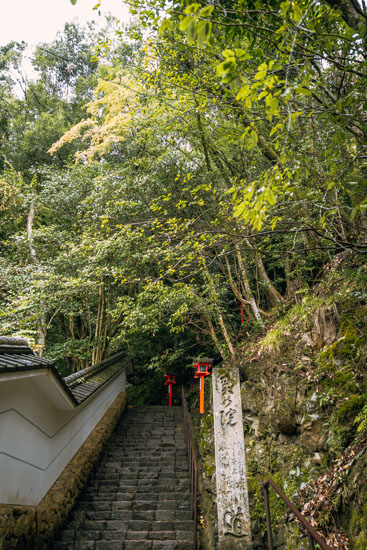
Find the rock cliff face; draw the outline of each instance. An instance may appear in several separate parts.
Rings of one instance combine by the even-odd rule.
[[[367,437],[365,429],[367,414],[367,328],[367,267],[363,260],[344,253],[331,264],[323,275],[322,281],[314,288],[303,293],[303,298],[299,302],[279,312],[264,334],[243,346],[240,356],[241,387],[247,455],[247,463],[255,548],[265,548],[265,514],[260,489],[260,481],[270,476],[299,507],[333,549],[367,549],[367,470]],[[276,544],[282,544],[281,548],[309,548],[307,538],[300,538],[299,527],[292,516],[286,512],[278,498],[271,492],[272,520]],[[214,497],[211,429],[209,416],[201,429],[201,455],[204,485],[207,497]],[[208,523],[216,509],[205,508]]]

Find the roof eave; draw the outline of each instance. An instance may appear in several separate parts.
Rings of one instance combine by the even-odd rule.
[[[36,386],[41,393],[47,396],[47,400],[51,402],[56,409],[71,411],[78,407],[78,403],[59,375],[54,367],[26,368],[22,368],[12,369],[12,371],[0,372],[0,382],[14,382],[14,380],[21,380],[28,379],[30,384]]]

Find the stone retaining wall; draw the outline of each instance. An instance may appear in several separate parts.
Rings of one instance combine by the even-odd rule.
[[[99,460],[105,443],[109,438],[127,404],[127,393],[121,393],[100,421],[40,503],[36,506],[18,506],[0,505],[0,550],[46,550],[53,539],[55,533],[59,531],[63,525],[77,498],[92,472],[94,467]]]

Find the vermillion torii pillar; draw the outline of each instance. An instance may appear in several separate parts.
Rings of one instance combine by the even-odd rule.
[[[213,403],[215,446],[217,501],[218,523],[218,550],[250,550],[252,546],[246,470],[245,447],[243,430],[241,397],[240,393],[239,372],[237,367],[213,368]]]
[[[169,373],[165,373],[164,376],[165,380],[165,385],[168,385],[168,387],[169,407],[173,406],[172,405],[172,400],[173,396],[172,385],[177,383],[176,382],[175,379],[175,375],[173,375]]]

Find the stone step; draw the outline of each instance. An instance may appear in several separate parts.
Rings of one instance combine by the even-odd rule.
[[[91,513],[91,518],[102,519],[115,519],[128,518],[126,519],[141,518],[145,514],[156,519],[168,518],[169,520],[173,515],[177,519],[186,520],[191,512],[190,502],[180,502],[175,505],[176,501],[154,501],[136,500],[132,501],[122,500],[117,501],[97,501],[81,502],[78,511],[82,513],[87,512]],[[168,512],[165,514],[162,512]]]
[[[94,528],[93,524],[90,529],[69,530],[65,529],[62,534],[60,542],[72,543],[104,541],[119,541],[132,540],[151,541],[156,540],[160,541],[169,540],[178,540],[182,541],[193,542],[193,531],[175,531],[172,529],[162,531],[154,530],[128,530],[121,524],[122,528],[115,529],[107,527]]]
[[[102,463],[108,462],[112,462],[131,457],[131,459],[135,457],[150,459],[157,459],[162,458],[174,460],[175,458],[183,460],[187,456],[186,448],[181,445],[173,448],[168,448],[164,447],[160,448],[154,447],[148,447],[125,449],[119,449],[118,451],[109,453],[103,460]]]
[[[130,467],[136,465],[136,467],[151,467],[153,463],[157,465],[164,466],[172,466],[172,461],[168,459],[163,458],[159,459],[159,458],[152,457],[152,458],[148,460],[144,459],[137,459],[136,461],[130,460],[125,460],[121,461],[121,465],[125,467]],[[183,470],[188,470],[187,460],[177,460],[177,458],[174,462],[176,469]]]
[[[112,446],[123,446],[128,444],[131,445],[138,445],[142,443],[146,443],[152,445],[158,443],[167,444],[171,444],[175,441],[182,441],[184,438],[184,434],[183,430],[178,432],[179,431],[172,431],[165,433],[154,433],[150,430],[144,430],[140,427],[136,427],[128,433],[115,433],[114,440],[110,442]],[[148,442],[144,439],[146,437],[152,438]]]
[[[189,501],[190,495],[190,491],[174,492],[173,491],[168,493],[160,493],[160,494],[148,492],[132,493],[121,493],[112,497],[115,493],[106,493],[99,495],[87,495],[86,497],[82,496],[79,502],[82,507],[83,504],[83,509],[87,509],[84,506],[89,504],[96,509],[102,510],[103,505],[108,504],[110,508],[105,508],[110,510],[112,505],[116,505],[120,502],[126,503],[127,502],[131,503],[138,502],[157,502],[155,501],[164,502],[176,501],[179,503],[185,503]]]
[[[184,446],[181,444],[174,447],[168,447],[164,445],[161,447],[153,446],[151,447],[147,446],[143,446],[139,448],[136,446],[132,446],[130,449],[124,448],[125,449],[119,448],[116,450],[112,450],[103,457],[102,462],[107,462],[112,461],[118,459],[119,456],[124,453],[133,455],[134,452],[140,453],[144,453],[150,457],[152,452],[167,453],[172,456],[175,456],[177,450],[182,452],[186,450]]]
[[[131,457],[118,461],[116,460],[103,464],[103,468],[112,471],[117,471],[113,469],[117,467],[119,471],[121,467],[122,468],[135,468],[137,470],[140,468],[145,468],[148,472],[150,467],[154,471],[158,471],[164,469],[164,471],[169,471],[169,468],[175,468],[179,467],[181,471],[182,469],[187,470],[188,468],[187,461],[186,457],[178,457],[181,459],[169,459],[163,458],[159,459],[155,457],[151,457],[150,459],[138,458],[134,461]]]
[[[187,474],[180,472],[176,472],[173,465],[168,467],[158,466],[160,467],[140,467],[132,468],[120,467],[108,468],[101,466],[95,474],[92,479],[96,480],[108,478],[113,479],[162,479],[173,478],[179,475],[183,476],[187,479]]]
[[[120,486],[146,486],[151,485],[152,487],[157,486],[162,486],[181,485],[185,482],[189,483],[187,472],[178,471],[174,478],[172,473],[168,477],[162,472],[150,473],[150,475],[140,474],[132,474],[124,476],[119,474],[116,479],[110,477],[111,473],[107,473],[109,479],[99,478],[94,480],[93,484],[89,485],[88,491],[98,489],[102,489],[110,487],[118,488]]]
[[[192,521],[192,514],[190,510],[139,510],[131,509],[127,510],[116,510],[100,512],[76,510],[72,514],[70,520],[67,525],[78,525],[87,520],[132,520],[165,521]]]
[[[185,442],[181,441],[180,442],[166,443],[162,443],[158,442],[153,444],[136,444],[116,446],[108,450],[106,457],[119,455],[124,453],[128,453],[137,452],[148,454],[152,451],[158,453],[163,453],[165,452],[173,454],[178,450],[182,450],[186,451]]]
[[[135,427],[130,431],[125,433],[119,432],[114,434],[114,439],[111,443],[111,446],[115,446],[120,447],[126,445],[140,445],[146,443],[152,445],[157,443],[166,444],[171,444],[176,441],[178,442],[184,440],[184,430],[174,430],[166,431],[166,433],[154,432],[151,430],[144,430],[140,425]]]
[[[193,550],[193,527],[187,453],[184,434],[182,409],[178,407],[170,409],[166,407],[138,407],[127,412],[120,422],[106,447],[101,461],[87,487],[83,490],[78,502],[57,542],[53,546],[54,550],[116,550]]]
[[[186,450],[180,448],[173,451],[164,450],[162,451],[157,451],[156,449],[149,451],[149,449],[130,451],[125,451],[109,455],[104,462],[109,462],[120,461],[121,463],[125,463],[134,459],[142,461],[149,461],[157,463],[161,460],[165,460],[168,464],[180,459],[182,460],[186,459]]]
[[[136,433],[147,432],[154,430],[153,429],[157,430],[159,429],[167,431],[175,431],[180,432],[183,426],[183,420],[177,421],[173,420],[168,422],[161,422],[158,420],[154,420],[149,423],[149,419],[142,419],[138,422],[130,420],[129,425],[122,429],[117,428],[115,433],[115,437],[119,437],[119,435],[128,432],[134,432],[136,437]],[[128,417],[126,417],[126,418],[128,422]]]
[[[137,456],[135,455],[150,457],[153,453],[157,456],[162,456],[167,455],[173,457],[180,455],[186,455],[186,448],[183,444],[179,444],[181,445],[171,446],[163,445],[160,447],[156,445],[154,446],[140,446],[142,447],[133,446],[129,448],[119,448],[114,451],[109,452],[106,456],[105,461],[107,461],[113,458],[124,456]]]
[[[167,521],[166,519],[162,520],[151,520],[146,519],[130,519],[126,518],[110,519],[85,519],[81,521],[69,521],[62,535],[62,540],[73,540],[78,533],[95,531],[102,532],[111,530],[125,532],[145,531],[149,532],[156,531],[162,532],[175,531],[190,531],[192,524],[191,520],[184,521],[180,520]]]
[[[184,432],[183,425],[181,429],[176,429],[170,428],[168,429],[162,428],[158,430],[149,429],[145,429],[139,426],[139,439],[136,438],[137,431],[137,427],[131,428],[132,429],[116,432],[115,433],[113,443],[115,445],[124,445],[126,442],[126,438],[133,438],[129,442],[130,444],[134,443],[139,443],[142,439],[142,435],[151,437],[154,440],[160,439],[167,440],[180,440],[184,439]]]
[[[160,541],[156,540],[152,541],[135,540],[128,540],[122,541],[119,539],[115,540],[107,540],[70,542],[58,542],[54,543],[54,550],[193,550],[193,545],[191,541],[179,540],[168,540]]]
[[[141,479],[125,479],[109,480],[103,479],[92,482],[89,487],[96,490],[108,488],[112,488],[121,490],[121,488],[126,488],[127,491],[131,493],[130,488],[134,488],[135,491],[140,492],[149,490],[153,490],[156,492],[161,492],[181,490],[184,488],[189,488],[190,482],[186,479],[154,479],[145,478]]]
[[[157,421],[152,424],[148,424],[146,420],[142,423],[135,424],[131,419],[128,425],[121,425],[116,429],[115,434],[115,438],[118,438],[120,434],[124,434],[124,435],[133,433],[134,436],[136,436],[134,429],[137,425],[140,426],[143,431],[148,432],[162,436],[167,433],[183,433],[184,424],[183,419],[181,422],[175,421],[170,422],[169,426],[165,425],[157,426]]]
[[[144,433],[140,428],[134,429],[135,435],[124,435],[120,438],[115,438],[108,450],[115,448],[122,448],[127,446],[138,447],[142,447],[149,446],[147,447],[160,446],[158,447],[172,446],[176,443],[181,443],[185,440],[183,434],[177,435],[172,434],[170,435],[165,435],[161,434],[154,437],[151,433]],[[139,434],[139,438],[137,438],[137,433]],[[144,437],[141,437],[143,433]],[[149,436],[149,440],[144,438],[148,438]]]
[[[152,487],[150,488],[158,487],[162,488],[166,487],[170,490],[175,487],[179,487],[184,486],[185,482],[189,486],[189,481],[187,478],[187,472],[177,471],[177,477],[172,478],[172,473],[168,479],[158,472],[157,477],[142,476],[140,477],[120,477],[116,479],[100,479],[94,480],[84,492],[86,494],[92,492],[104,491],[110,492],[110,489],[117,491],[119,487]]]

